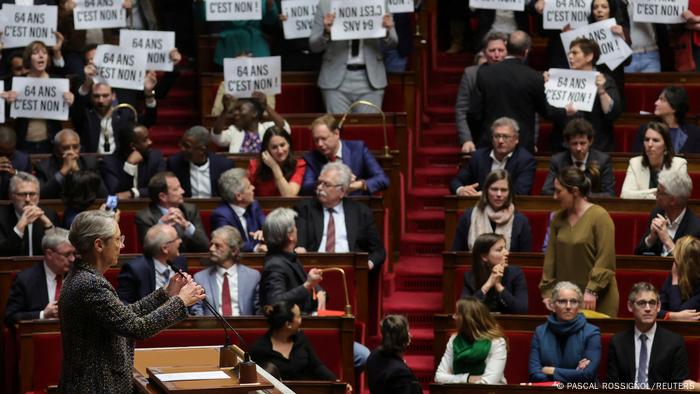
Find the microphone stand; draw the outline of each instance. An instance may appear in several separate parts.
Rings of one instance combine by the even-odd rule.
[[[385,113],[380,107],[373,103],[369,101],[365,100],[359,100],[352,103],[342,117],[338,124],[337,129],[342,130],[344,124],[349,114],[350,115],[353,108],[362,105],[369,106],[373,108],[379,112],[382,118],[383,129],[384,149],[384,156],[391,158],[390,150],[388,144],[387,130],[386,117]]]
[[[346,304],[345,307],[345,314],[344,316],[348,317],[352,317],[352,307],[349,300],[349,295],[347,286],[347,282],[346,275],[343,269],[338,267],[331,267],[329,268],[321,269],[322,273],[329,272],[338,272],[341,274],[343,281],[344,292]]]

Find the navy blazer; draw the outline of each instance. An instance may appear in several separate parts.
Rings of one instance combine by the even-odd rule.
[[[127,304],[135,303],[156,290],[155,270],[153,257],[142,255],[124,264],[118,277],[118,283],[117,294],[122,301]],[[186,272],[188,267],[185,256],[179,256],[172,261],[172,265]]]
[[[29,268],[17,274],[11,288],[5,312],[5,321],[7,326],[11,326],[21,320],[30,320],[39,319],[40,313],[47,306],[49,298],[48,294],[44,264],[43,260],[37,262]]]
[[[510,265],[505,268],[501,282],[505,289],[498,295],[499,303],[498,308],[490,311],[511,314],[526,314],[528,310],[528,290],[526,280],[521,268],[515,265]],[[462,292],[460,298],[464,298],[472,296],[484,302],[486,296],[481,289],[481,285],[475,284],[472,271],[464,272],[464,280]]]
[[[612,167],[611,157],[607,154],[595,149],[590,149],[588,157],[585,166],[585,175],[590,178],[590,166],[594,161],[599,166],[600,178],[600,191],[590,193],[591,196],[601,196],[616,197],[615,188],[615,179]],[[562,169],[574,165],[569,150],[555,154],[551,158],[549,172],[541,191],[540,195],[554,195],[554,180]]]
[[[342,140],[342,162],[348,166],[357,178],[365,180],[369,194],[384,190],[389,187],[389,181],[382,168],[367,147],[363,141],[354,141]],[[323,155],[319,151],[314,149],[304,155],[304,159],[307,163],[304,178],[301,189],[301,195],[313,195],[315,191],[316,182],[321,172],[322,167],[328,162],[328,158]]]
[[[663,216],[665,215],[665,211],[658,207],[655,207],[652,211],[649,217],[645,232],[635,250],[635,254],[640,255],[646,254],[661,255],[663,248],[661,241],[657,238],[657,242],[650,247],[647,247],[645,240],[649,235],[651,222],[659,214]],[[684,216],[680,223],[673,239],[674,242],[686,235],[691,235],[697,238],[700,238],[700,220],[688,207]]]
[[[528,218],[517,210],[514,213],[509,251],[514,252],[532,252],[532,233],[530,224]],[[471,222],[471,216],[475,206],[467,210],[460,218],[456,231],[451,251],[469,251],[467,239],[469,233]]]
[[[103,156],[100,165],[100,172],[109,193],[114,194],[121,192],[130,190],[133,186],[133,176],[126,173],[123,169],[125,161],[115,154]],[[159,149],[150,149],[147,157],[137,166],[138,176],[138,187],[140,198],[149,198],[148,187],[149,180],[156,174],[165,171],[166,164],[162,154]]]
[[[661,308],[658,315],[658,318],[663,319],[667,312],[677,312],[688,309],[700,310],[700,286],[696,285],[692,295],[687,300],[682,300],[679,285],[672,285],[672,274],[669,274],[664,283],[659,295],[661,303]]]
[[[11,162],[14,168],[18,171],[22,171],[30,173],[32,172],[32,167],[31,163],[30,156],[22,151],[16,150],[13,154],[11,158]],[[9,199],[9,183],[11,176],[8,172],[0,172],[0,199],[6,200]]]
[[[192,197],[192,192],[190,178],[190,162],[185,159],[184,154],[182,152],[169,157],[167,161],[167,169],[175,174],[179,180],[183,189],[185,190],[185,197]],[[210,152],[208,152],[209,167],[211,187],[211,193],[212,197],[219,196],[218,187],[218,179],[222,173],[234,167],[235,163],[227,157]]]
[[[518,146],[506,163],[505,170],[509,173],[513,186],[513,192],[517,195],[526,195],[530,194],[536,170],[536,160],[533,155],[521,146]],[[456,194],[457,189],[462,186],[478,183],[481,190],[487,177],[491,170],[493,159],[489,156],[493,148],[480,148],[473,152],[471,157],[467,165],[463,165],[458,174],[450,183],[450,190],[452,194]]]
[[[244,214],[246,221],[247,232],[244,230],[241,222],[238,216],[229,203],[223,202],[213,211],[210,218],[211,222],[211,230],[213,231],[222,226],[230,225],[236,228],[239,232],[244,242],[242,249],[243,252],[253,252],[255,248],[260,242],[253,239],[248,233],[262,230],[262,226],[265,220],[265,216],[257,201],[254,201],[246,210]]]
[[[700,153],[700,127],[687,123],[682,125],[681,124],[681,129],[686,133],[688,138],[677,154],[679,153],[683,154],[688,153]],[[647,129],[647,124],[642,124],[638,129],[635,139],[632,146],[632,152],[644,152],[643,144],[644,136]]]

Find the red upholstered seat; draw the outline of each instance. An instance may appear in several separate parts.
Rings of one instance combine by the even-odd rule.
[[[212,211],[210,211],[200,210],[200,215],[203,226],[206,234],[210,235],[212,230],[211,227],[211,215]]]
[[[532,251],[537,252],[541,251],[545,236],[548,229],[550,211],[522,211],[522,212],[529,220],[532,231]],[[516,205],[517,207],[517,200]]]
[[[324,106],[320,91],[316,84],[298,83],[283,83],[282,93],[276,96],[276,101],[275,108],[278,113],[306,113],[323,112]]]
[[[121,253],[139,253],[142,249],[139,241],[138,240],[138,234],[135,222],[135,212],[121,211],[120,216],[119,225],[122,233],[125,237],[125,246]]]
[[[34,372],[32,381],[33,389],[43,390],[52,385],[57,385],[59,381],[62,362],[62,345],[60,332],[54,332],[50,333],[34,334],[32,336],[34,342]]]
[[[619,212],[611,212],[610,215],[615,225],[615,240],[616,254],[634,254],[634,250],[637,244],[646,231],[647,221],[649,214],[641,212],[637,213]]]
[[[541,195],[542,188],[546,180],[549,170],[547,169],[542,169],[538,168],[535,173],[533,184],[530,194],[533,195]]]
[[[627,124],[614,124],[615,147],[615,151],[620,152],[632,152],[632,146],[634,142],[637,132],[639,125]]]
[[[613,174],[615,178],[615,192],[616,196],[620,196],[622,187],[626,174],[626,170],[613,170]]]

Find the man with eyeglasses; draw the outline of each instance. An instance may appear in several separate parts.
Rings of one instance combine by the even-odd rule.
[[[33,256],[42,254],[41,242],[46,230],[53,228],[57,220],[56,214],[51,208],[39,206],[40,194],[40,188],[38,178],[28,173],[19,171],[10,179],[10,200],[12,204],[4,206],[0,211],[0,256]]]
[[[41,242],[41,247],[45,258],[18,274],[11,288],[5,313],[5,322],[10,327],[21,320],[50,319],[58,318],[58,300],[64,278],[75,259],[75,250],[68,238],[69,231],[60,228],[56,228],[46,232]]]
[[[502,117],[494,121],[491,127],[492,147],[488,148],[480,148],[473,152],[467,164],[462,166],[457,176],[450,183],[451,192],[460,196],[481,196],[481,188],[490,172],[499,169],[504,169],[509,173],[513,188],[511,192],[517,195],[530,195],[536,169],[536,161],[533,155],[519,144],[519,127],[516,121],[507,117]]]
[[[659,383],[680,383],[688,378],[688,359],[683,337],[657,324],[656,320],[661,306],[657,290],[651,283],[641,282],[635,284],[630,292],[627,303],[628,309],[634,316],[634,326],[627,330],[616,334],[612,339],[609,345],[607,367],[607,382],[634,384],[641,388],[647,388]]]
[[[124,303],[129,304],[136,302],[160,288],[165,287],[176,273],[168,264],[169,263],[183,271],[187,272],[187,264],[184,256],[180,256],[179,248],[182,241],[173,227],[165,224],[156,224],[147,231],[143,244],[143,255],[136,258],[124,264],[118,277],[119,286],[117,290],[118,296]]]

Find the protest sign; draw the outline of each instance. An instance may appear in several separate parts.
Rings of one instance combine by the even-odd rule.
[[[44,78],[22,77],[14,77],[12,80],[12,90],[18,93],[16,99],[11,105],[11,109],[10,114],[12,118],[34,118],[41,119],[68,120],[69,112],[69,105],[64,98],[64,93],[69,91],[69,80],[62,78]]]
[[[591,112],[596,96],[597,87],[595,81],[597,72],[593,71],[581,71],[565,69],[549,69],[549,80],[545,84],[545,94],[550,105],[560,108],[564,108],[571,102],[577,110],[582,111]]]
[[[147,53],[141,50],[137,50],[111,45],[99,45],[96,50],[94,58],[94,64],[97,69],[97,79],[102,80],[113,87],[136,90],[143,90],[145,77]]]
[[[606,64],[611,70],[614,69],[632,54],[632,50],[622,37],[612,33],[611,29],[616,23],[614,18],[611,18],[569,31],[561,33],[561,39],[565,52],[568,53],[570,49],[570,43],[575,39],[581,37],[588,38],[597,42],[600,49],[600,58],[596,64]]]
[[[543,14],[543,28],[547,30],[559,30],[568,25],[573,28],[588,25],[588,18],[590,14],[591,0],[545,0]]]
[[[0,124],[4,123],[5,121],[5,100],[0,95]],[[4,81],[0,81],[0,93],[4,92]]]
[[[318,0],[282,0],[281,4],[282,12],[287,18],[283,23],[284,35],[286,39],[304,38],[308,38],[311,34],[312,27],[314,22],[314,18],[318,3]]]
[[[505,10],[520,11],[524,11],[525,5],[525,0],[469,0],[469,7],[476,9],[490,9]]]
[[[331,5],[331,12],[335,12],[335,19],[331,29],[331,40],[344,40],[370,38],[378,38],[386,36],[386,29],[382,26],[383,16],[387,13],[384,0],[356,0],[350,3],[343,0],[332,0]]]
[[[688,9],[688,0],[635,0],[633,3],[633,11],[632,20],[635,22],[642,22],[657,23],[674,24],[685,23],[685,19],[682,18],[682,13]]]
[[[262,20],[262,2],[259,0],[206,0],[205,5],[206,9],[205,14],[207,21],[224,21],[247,20]]]
[[[123,8],[123,0],[76,0],[76,5],[73,11],[74,26],[76,30],[83,30],[97,28],[118,28],[127,26],[126,17],[126,9]]]
[[[410,13],[415,11],[414,0],[387,0],[387,6],[390,13]]]
[[[2,36],[0,38],[5,48],[11,48],[24,47],[33,41],[38,40],[50,47],[56,44],[56,38],[54,32],[57,31],[57,6],[20,6],[12,4],[4,4],[0,13],[0,23]]]
[[[247,57],[235,58],[228,58],[224,59],[224,71],[225,91],[237,98],[251,97],[254,91],[259,91],[269,95],[281,93],[281,58],[278,56],[274,57],[265,57],[251,58]]]
[[[144,51],[147,53],[147,63],[146,67],[148,70],[167,71],[173,71],[173,64],[170,58],[170,53],[175,47],[175,33],[166,31],[150,31],[130,30],[122,29],[120,32],[120,45],[121,47]]]

